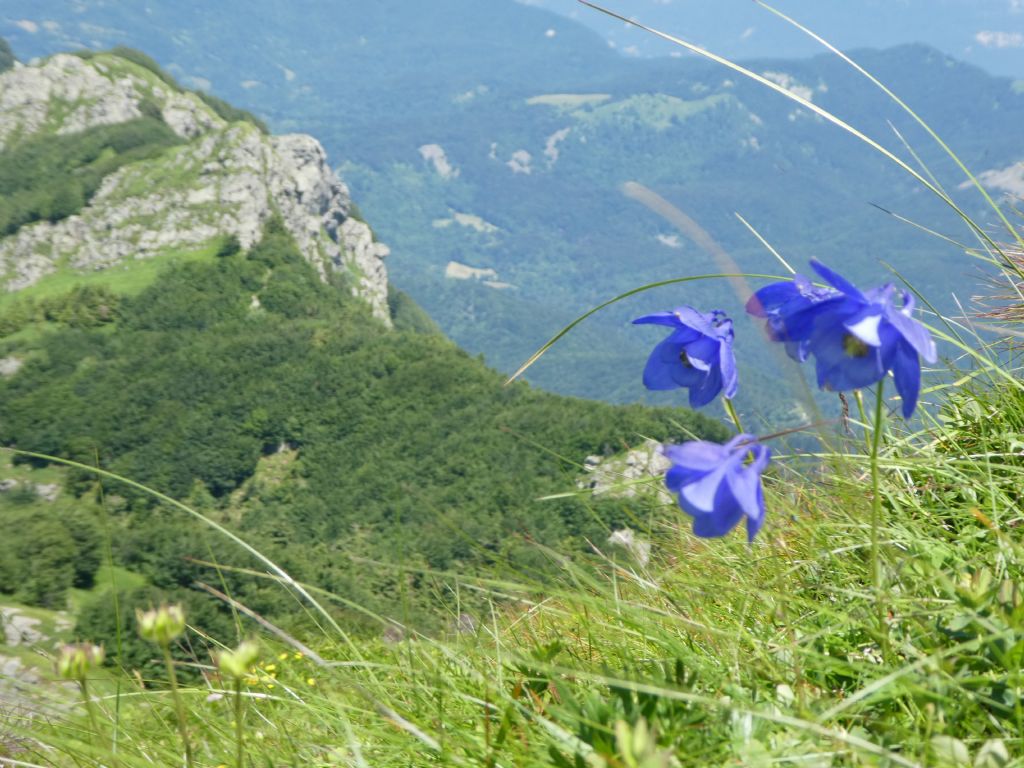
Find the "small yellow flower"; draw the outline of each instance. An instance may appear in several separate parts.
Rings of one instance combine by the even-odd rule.
[[[272,664],[268,664],[263,667],[267,672],[274,672],[276,669],[276,664],[270,663]]]
[[[248,686],[254,686],[258,684],[259,680],[255,678],[250,677],[245,680],[245,684]]]
[[[316,686],[316,681],[314,678],[310,677],[306,681],[309,686]]]
[[[304,654],[300,652],[295,652],[292,657],[296,660],[300,660],[304,658]]]
[[[288,658],[288,654],[287,652],[283,652],[278,655],[278,660],[283,661],[287,660]]]

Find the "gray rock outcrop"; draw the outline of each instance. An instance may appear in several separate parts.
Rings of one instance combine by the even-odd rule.
[[[588,489],[595,495],[607,494],[614,497],[632,498],[642,493],[655,495],[661,503],[670,503],[672,498],[659,481],[672,464],[663,454],[660,443],[647,438],[641,446],[629,450],[623,454],[604,459],[597,456],[586,457],[584,464],[585,475],[577,481],[577,488]]]
[[[254,244],[267,220],[278,213],[302,252],[325,280],[330,270],[347,272],[353,293],[368,302],[375,316],[388,324],[386,246],[376,242],[368,225],[350,216],[349,190],[329,166],[324,149],[313,137],[302,135],[266,136],[248,122],[227,123],[193,94],[177,91],[148,70],[107,54],[88,60],[60,54],[34,65],[17,68],[0,76],[0,150],[28,136],[73,133],[93,126],[115,124],[141,117],[144,102],[157,106],[164,121],[186,142],[151,159],[133,163],[106,177],[98,191],[81,213],[53,223],[37,221],[0,240],[0,279],[7,291],[18,291],[63,268],[83,272],[115,268],[136,260],[212,248],[223,236],[235,235],[244,248]]]

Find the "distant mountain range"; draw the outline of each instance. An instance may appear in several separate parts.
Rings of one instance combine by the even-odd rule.
[[[10,0],[1,33],[10,33],[16,52],[26,57],[77,44],[100,47],[123,43],[147,49],[187,84],[210,90],[256,112],[278,130],[304,130],[320,137],[350,183],[366,217],[393,250],[388,262],[393,281],[413,296],[454,340],[508,372],[578,313],[639,283],[723,269],[690,239],[621,190],[629,181],[648,187],[694,218],[747,272],[778,273],[780,266],[734,216],[739,212],[796,266],[814,255],[862,280],[884,280],[887,261],[943,306],[953,290],[965,299],[976,289],[976,267],[956,248],[881,213],[872,202],[960,239],[969,237],[960,222],[906,176],[868,149],[792,103],[706,61],[619,57],[598,34],[549,11],[509,1],[444,0],[412,5],[399,0],[268,2],[75,2]],[[901,94],[1001,193],[1024,192],[1023,88],[922,45],[907,45],[883,51],[861,50],[855,56]],[[724,282],[709,282],[636,298],[590,320],[530,371],[534,381],[556,391],[620,401],[648,398],[635,374],[653,337],[628,325],[632,315],[681,303],[716,306],[740,315],[741,301]],[[891,120],[944,182],[956,191],[963,178],[883,95],[833,57],[750,62],[752,69],[809,97],[909,158],[888,124]],[[780,392],[780,380],[753,324],[740,322],[742,398],[772,421],[793,417],[795,401]],[[975,196],[963,196],[970,214],[986,215]]]
[[[924,43],[997,74],[1024,79],[1024,5],[1018,0],[836,0],[773,0],[768,4],[825,37],[839,48],[888,47],[909,43]],[[598,4],[646,24],[707,47],[723,55],[735,58],[774,57],[807,57],[821,52],[820,45],[748,0],[599,0]],[[607,16],[581,6],[576,0],[523,0],[529,4],[563,14],[598,31],[615,49],[632,56],[669,55],[672,47]]]

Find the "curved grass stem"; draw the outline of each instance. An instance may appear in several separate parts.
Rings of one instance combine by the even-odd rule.
[[[725,409],[732,422],[737,430],[738,433],[743,434],[744,430],[738,413],[732,400],[723,396],[722,401]]]

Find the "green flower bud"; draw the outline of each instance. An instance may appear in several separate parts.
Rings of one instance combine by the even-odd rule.
[[[87,643],[65,644],[60,648],[56,661],[56,669],[59,676],[67,680],[84,681],[91,669],[102,664],[106,656],[103,647]]]
[[[174,605],[163,605],[159,608],[146,611],[136,610],[136,617],[140,635],[145,639],[163,646],[169,645],[171,641],[183,633],[186,625],[184,611],[180,604]]]
[[[237,679],[245,678],[259,657],[259,647],[255,641],[247,640],[240,643],[234,651],[222,651],[217,658],[219,668],[222,675]]]

